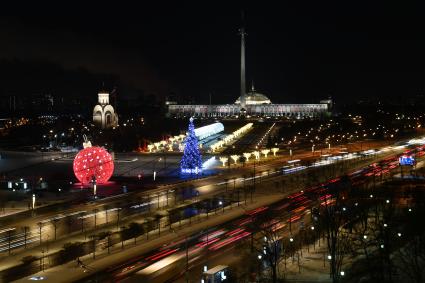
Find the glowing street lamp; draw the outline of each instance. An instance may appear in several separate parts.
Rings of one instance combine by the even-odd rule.
[[[263,153],[266,159],[267,157],[267,156],[270,152],[270,150],[269,149],[265,149],[261,151],[262,155]]]
[[[154,142],[154,145],[156,148],[158,150],[161,144],[160,142],[156,142],[155,144]]]
[[[243,153],[243,155],[247,162],[248,162],[250,157],[251,157],[251,153],[247,152],[245,153]]]
[[[255,151],[251,153],[255,156],[255,159],[260,159],[260,152],[259,151]]]
[[[233,160],[235,165],[236,163],[237,165],[237,160],[239,159],[239,155],[232,155],[230,156]]]
[[[35,194],[32,194],[32,209],[35,209],[36,198]]]
[[[150,153],[151,151],[152,153],[152,151],[155,146],[156,145],[151,144],[150,143],[147,147]]]
[[[221,163],[222,161],[223,167],[225,167],[227,162],[228,162],[228,158],[226,157],[220,157],[219,159]]]
[[[95,176],[94,175],[92,180],[93,186],[93,195],[96,199],[97,191],[97,184]]]
[[[272,151],[274,156],[276,156],[276,152],[280,151],[279,150],[279,148],[272,148],[271,151]]]

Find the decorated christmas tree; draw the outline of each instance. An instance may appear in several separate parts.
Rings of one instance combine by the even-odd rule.
[[[193,118],[191,117],[189,121],[188,132],[185,140],[185,144],[183,156],[180,162],[181,173],[190,174],[194,173],[197,174],[201,172],[202,168],[202,159],[201,155],[199,151],[198,142],[194,129]]]

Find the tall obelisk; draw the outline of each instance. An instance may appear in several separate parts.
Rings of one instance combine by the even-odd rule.
[[[240,76],[240,102],[241,110],[244,111],[246,110],[246,89],[245,68],[245,37],[246,35],[243,22],[244,18],[242,13],[242,25],[239,31],[241,36],[241,55]]]

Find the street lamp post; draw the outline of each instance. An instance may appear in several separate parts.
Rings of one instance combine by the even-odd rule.
[[[292,244],[294,241],[293,237],[291,235],[289,240],[291,245],[292,256],[292,260],[294,263],[294,257],[295,253],[294,246]]]
[[[42,253],[41,264],[41,268],[43,272],[44,270],[44,257],[45,251],[42,247]]]
[[[51,222],[54,228],[54,238],[56,241],[57,235],[57,224],[59,221],[59,219],[56,219],[56,218],[51,221]]]
[[[41,232],[43,223],[41,222],[36,223],[38,224],[39,228],[39,243],[41,246],[42,240],[42,236]]]
[[[160,193],[158,193],[157,196],[157,207],[159,210],[160,206]]]
[[[120,212],[121,208],[118,208],[117,211],[117,230],[119,226],[120,216]]]
[[[97,258],[96,257],[96,237],[94,234],[92,238],[93,240],[93,259]]]
[[[83,234],[84,230],[84,220],[85,216],[84,218],[84,213],[82,213],[80,214],[81,222],[81,231]]]
[[[10,256],[11,252],[11,234],[13,230],[11,229],[7,231],[8,235],[8,253]]]
[[[96,198],[97,192],[97,187],[96,176],[94,175],[92,176],[93,192],[93,197]]]
[[[36,197],[35,194],[32,194],[32,210],[36,209],[35,208],[36,201]]]
[[[155,182],[156,178],[157,173],[155,169],[156,167],[157,162],[160,162],[162,159],[163,158],[159,158],[155,163],[154,161],[153,168],[153,179]]]
[[[97,217],[98,208],[97,210],[95,207],[94,212],[94,229],[96,229]]]

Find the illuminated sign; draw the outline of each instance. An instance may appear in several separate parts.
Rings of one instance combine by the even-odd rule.
[[[409,165],[413,166],[415,164],[415,160],[413,156],[408,156],[404,155],[399,158],[399,164],[402,165]]]

